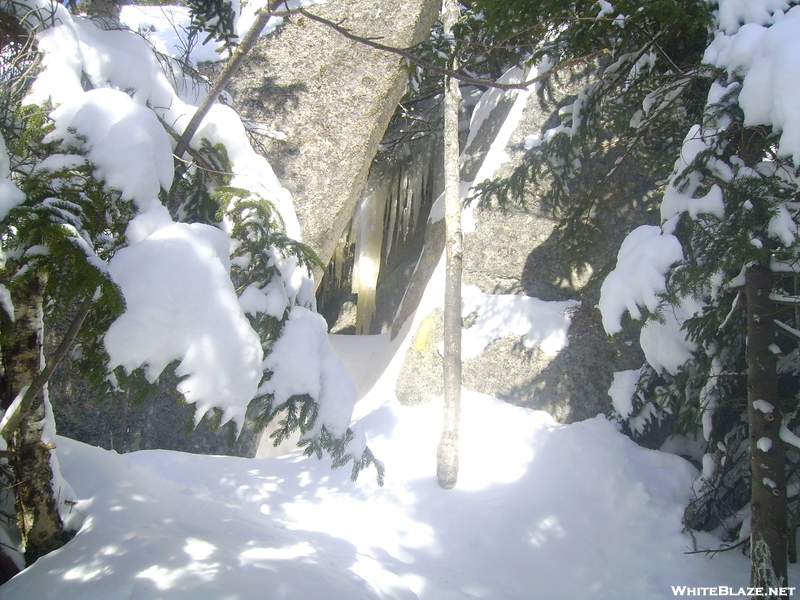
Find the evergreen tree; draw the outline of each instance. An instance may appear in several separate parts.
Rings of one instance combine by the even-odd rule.
[[[535,189],[543,189],[561,223],[565,249],[578,265],[591,249],[595,225],[633,195],[614,178],[632,168],[647,169],[655,180],[669,180],[661,207],[663,230],[652,243],[674,237],[683,248],[644,308],[651,319],[642,340],[659,328],[684,328],[684,349],[695,348],[682,367],[666,368],[654,357],[641,371],[633,418],[651,429],[665,423],[681,432],[704,428],[708,449],[695,500],[687,507],[685,522],[691,527],[719,531],[726,541],[749,540],[754,587],[786,586],[787,540],[795,539],[796,515],[787,533],[787,487],[794,484],[795,447],[786,445],[796,424],[798,356],[797,351],[797,297],[796,196],[798,189],[797,155],[781,134],[793,127],[785,113],[754,110],[752,96],[778,94],[777,90],[749,89],[750,115],[740,97],[750,64],[727,64],[706,51],[714,33],[731,37],[750,18],[760,27],[782,22],[784,9],[692,2],[574,2],[570,3],[498,2],[476,0],[471,6],[484,20],[464,29],[473,41],[492,31],[481,47],[496,50],[497,31],[506,32],[500,63],[522,56],[556,65],[603,50],[575,101],[560,110],[561,121],[543,134],[511,177],[482,186],[483,201],[523,201]],[[625,307],[618,304],[610,312],[613,332]],[[611,281],[607,280],[606,299],[612,296]],[[616,271],[624,271],[622,252]],[[786,309],[775,303],[776,297],[789,305]],[[681,153],[674,169],[670,158]],[[632,436],[642,432],[630,425]]]
[[[76,336],[90,310],[93,315],[91,331],[106,326],[122,311],[124,304],[120,291],[102,266],[121,243],[125,218],[133,213],[131,204],[108,192],[93,174],[94,167],[82,155],[80,150],[46,142],[45,137],[52,127],[44,111],[32,108],[19,109],[13,117],[13,125],[19,135],[10,139],[10,174],[24,200],[8,210],[0,225],[0,237],[6,257],[0,278],[7,300],[0,330],[2,343],[3,389],[2,403],[6,413],[0,431],[12,455],[11,464],[14,474],[17,519],[28,564],[59,546],[70,537],[64,531],[55,495],[50,489],[54,476],[44,430],[52,416],[45,394],[47,379]],[[44,361],[43,341],[45,309],[57,297],[50,311],[70,311],[80,306],[72,318],[73,324],[61,344],[62,350]]]
[[[2,362],[2,407],[6,411],[0,430],[9,449],[18,524],[28,564],[64,543],[70,537],[58,512],[64,500],[52,484],[59,479],[51,459],[52,441],[47,430],[52,419],[45,388],[55,365],[78,343],[83,363],[93,369],[100,386],[134,382],[120,367],[112,373],[107,352],[110,329],[131,305],[109,269],[117,257],[137,243],[134,238],[164,226],[187,223],[205,239],[222,239],[233,248],[233,256],[221,256],[223,266],[231,260],[230,287],[259,298],[259,307],[245,314],[265,356],[284,338],[290,320],[308,319],[315,324],[313,286],[305,273],[319,261],[310,248],[292,238],[276,204],[285,202],[266,162],[256,165],[244,131],[233,111],[220,116],[241,135],[197,143],[186,137],[189,166],[175,170],[169,150],[169,135],[179,139],[181,131],[173,131],[184,103],[168,79],[182,73],[175,63],[159,64],[144,40],[131,33],[94,31],[92,23],[71,16],[59,4],[32,5],[12,0],[0,3],[2,85],[17,92],[0,111],[0,235],[5,260],[0,271],[0,343]],[[334,467],[352,463],[353,478],[363,469],[375,465],[380,481],[383,469],[351,429],[321,412],[325,381],[310,386],[313,392],[278,395],[277,382],[287,377],[280,362],[266,361],[246,411],[261,428],[278,417],[276,444],[298,430],[307,455],[331,455]],[[47,77],[55,53],[68,50],[45,45],[50,53],[40,74],[25,60],[33,56],[33,33],[49,33],[65,24],[70,35],[79,36],[85,31],[127,44],[126,64],[115,67],[113,51],[99,71],[94,64],[69,64],[61,75],[74,77],[75,86],[65,91],[80,100],[73,105],[66,95],[63,107],[22,105],[37,77]],[[44,327],[60,314],[71,323],[56,351],[45,358],[42,344]],[[148,73],[135,72],[133,84],[120,85],[113,77],[130,69],[151,69],[149,90],[136,87]],[[112,115],[110,130],[97,132],[92,119],[73,121],[84,108],[92,115]],[[144,386],[160,373],[144,357],[134,374]],[[140,152],[152,161],[146,172],[125,175],[125,169],[141,160]],[[199,418],[218,401],[224,407],[226,398],[210,398],[199,407]],[[127,144],[132,154],[129,161],[114,159]],[[58,121],[83,123],[82,131]],[[160,199],[172,212],[171,218],[156,196],[161,185]],[[129,118],[135,129],[119,125]],[[230,158],[233,149],[240,162]],[[319,340],[308,340],[317,349]]]
[[[792,440],[797,406],[797,356],[796,315],[774,303],[776,298],[792,303],[797,300],[793,274],[797,269],[795,196],[798,190],[797,150],[785,142],[785,123],[759,115],[748,95],[756,78],[747,81],[748,70],[720,59],[713,46],[706,59],[726,69],[716,72],[702,123],[690,131],[661,206],[663,235],[680,238],[684,257],[669,270],[664,301],[666,307],[680,307],[692,300],[699,308],[689,311],[683,324],[689,340],[696,345],[695,357],[662,382],[662,398],[668,398],[670,409],[680,412],[684,426],[703,421],[709,448],[697,497],[686,510],[687,525],[706,529],[721,528],[733,541],[750,539],[751,585],[764,588],[786,586],[788,540],[795,538],[787,519],[788,487],[793,481],[794,446],[789,446],[788,463],[785,442]],[[729,29],[720,22],[721,36],[735,36],[740,23]],[[766,28],[758,24],[759,31],[766,36]],[[784,335],[777,338],[775,325]],[[778,266],[785,274],[772,272]]]

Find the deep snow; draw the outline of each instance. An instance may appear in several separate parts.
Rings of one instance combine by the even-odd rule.
[[[435,451],[441,419],[441,401],[418,407],[401,407],[389,398],[389,380],[375,383],[365,401],[376,407],[361,420],[371,446],[386,466],[386,484],[380,489],[368,471],[355,483],[348,481],[349,469],[330,471],[328,463],[296,454],[260,459],[192,455],[158,450],[121,455],[59,437],[58,451],[63,473],[81,500],[72,510],[84,524],[70,544],[42,559],[0,589],[3,599],[248,600],[252,598],[309,599],[459,599],[528,600],[536,598],[671,598],[673,586],[747,586],[749,563],[737,550],[712,557],[684,554],[695,548],[718,547],[719,541],[705,534],[693,538],[681,532],[681,515],[697,471],[681,457],[636,446],[603,417],[569,425],[555,424],[547,413],[515,407],[482,395],[465,392],[459,484],[451,492],[438,489],[435,474]],[[366,336],[349,340],[351,360],[357,357],[356,344],[365,358],[386,354],[386,336]]]

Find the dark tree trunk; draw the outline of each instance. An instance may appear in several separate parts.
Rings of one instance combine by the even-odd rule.
[[[787,504],[785,470],[785,450],[779,436],[782,416],[778,400],[777,387],[776,358],[770,347],[775,343],[774,306],[770,296],[772,285],[772,274],[769,268],[754,264],[746,269],[747,319],[747,340],[749,441],[752,482],[751,511],[751,586],[765,589],[787,586]]]

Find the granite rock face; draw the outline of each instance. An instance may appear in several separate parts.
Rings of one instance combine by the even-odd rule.
[[[569,345],[553,357],[536,348],[529,350],[524,346],[522,336],[509,335],[492,341],[480,355],[463,362],[463,387],[520,405],[548,411],[561,423],[591,418],[612,408],[608,392],[615,371],[639,368],[644,360],[634,341],[637,331],[630,331],[612,340],[604,333],[597,304],[600,279],[590,275],[603,272],[614,266],[618,249],[626,233],[639,223],[657,220],[651,205],[638,199],[629,210],[611,214],[605,218],[591,259],[580,274],[566,267],[562,249],[559,245],[556,224],[545,198],[531,193],[525,209],[475,209],[475,229],[464,234],[463,285],[477,286],[484,294],[517,294],[549,301],[577,300],[581,304],[570,313]],[[417,321],[395,391],[400,402],[411,405],[423,403],[441,394],[442,363],[435,344],[441,341],[442,315],[438,308]],[[536,94],[529,95],[521,118],[505,149],[508,159],[496,174],[499,178],[510,173],[525,153],[525,137],[542,132],[552,121],[552,104],[544,104]],[[443,233],[425,235],[428,246],[423,252],[392,331],[396,335],[419,303],[421,292],[442,255]],[[473,180],[513,102],[513,97],[499,102],[465,153],[469,157],[462,167],[462,182]],[[432,233],[441,229],[441,222],[427,224]],[[642,198],[653,186],[642,180]],[[572,93],[569,84],[560,89],[564,97]],[[468,317],[463,326],[471,326]]]
[[[148,449],[168,449],[203,454],[250,456],[255,454],[260,438],[247,423],[240,433],[231,421],[221,426],[207,415],[195,426],[195,408],[185,403],[175,388],[178,380],[169,370],[162,374],[155,386],[142,397],[131,389],[103,394],[71,370],[68,365],[60,365],[50,386],[50,393],[59,434],[87,443],[122,453]]]
[[[233,105],[244,117],[281,135],[264,146],[264,153],[284,186],[292,193],[303,233],[303,240],[315,250],[324,263],[328,262],[351,217],[366,181],[371,162],[404,91],[407,80],[407,70],[401,57],[350,40],[326,26],[301,16],[273,35],[262,37],[229,87]],[[312,7],[314,13],[344,26],[357,35],[379,39],[384,45],[405,48],[426,39],[440,9],[440,0],[330,0],[324,4]]]

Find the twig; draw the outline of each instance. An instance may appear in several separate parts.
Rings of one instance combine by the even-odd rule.
[[[184,151],[191,156],[194,162],[184,159],[173,152],[173,158],[178,161],[182,162],[188,166],[193,165],[205,171],[215,175],[226,176],[232,176],[236,173],[220,171],[212,167],[199,152],[191,148],[188,148]],[[177,141],[179,141],[181,137],[169,124],[159,117],[159,120],[167,133]]]
[[[749,542],[749,537],[741,540],[734,545],[714,550],[710,549],[697,550],[693,551],[687,551],[683,554],[715,554],[732,550],[741,546],[748,542]]]

